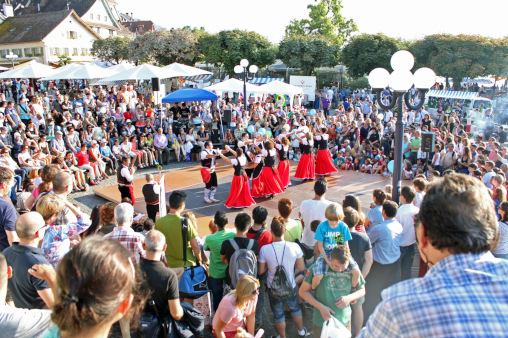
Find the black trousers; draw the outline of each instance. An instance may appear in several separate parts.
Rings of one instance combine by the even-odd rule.
[[[146,207],[148,218],[152,219],[155,223],[157,213],[159,210],[159,204],[147,204]]]
[[[205,184],[206,189],[211,189],[213,187],[217,187],[218,185],[217,176],[215,172],[214,171],[211,175],[209,182]]]
[[[374,261],[370,271],[366,279],[365,288],[366,289],[365,302],[363,306],[365,322],[366,323],[369,317],[374,311],[381,300],[381,291],[396,283],[396,275],[398,268],[398,259],[396,262],[384,265]]]

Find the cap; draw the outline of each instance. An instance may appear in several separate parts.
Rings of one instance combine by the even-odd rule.
[[[131,121],[129,118],[126,122],[126,123],[130,123]]]
[[[106,143],[108,142],[104,139],[102,140],[101,141],[101,145],[102,143]]]
[[[56,131],[55,134],[58,134],[62,135],[64,134],[60,131]]]
[[[93,145],[93,144],[97,144],[97,142],[98,141],[94,140],[90,143]]]

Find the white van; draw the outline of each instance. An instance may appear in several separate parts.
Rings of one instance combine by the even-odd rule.
[[[483,104],[484,109],[492,108],[492,101],[489,99],[483,97],[479,97],[477,92],[452,91],[438,90],[431,90],[426,93],[426,99],[425,103],[428,104],[430,98],[440,98],[456,100],[464,100],[463,109],[462,107],[463,112],[467,113],[473,109],[478,110],[481,106]],[[437,107],[430,107],[427,109],[431,115],[437,111]]]

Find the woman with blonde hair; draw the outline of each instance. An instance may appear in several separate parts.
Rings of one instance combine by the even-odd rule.
[[[259,293],[259,281],[253,277],[245,275],[239,279],[235,290],[231,291],[228,295],[223,298],[216,312],[212,322],[213,333],[216,338],[234,338],[239,327],[244,327],[243,318],[246,317],[246,329],[249,334],[254,335],[255,317],[256,304]]]
[[[112,326],[115,322],[120,321],[121,328],[125,330],[131,317],[140,311],[148,296],[142,287],[142,276],[139,269],[133,260],[131,253],[117,241],[106,240],[98,236],[93,236],[86,239],[64,256],[58,267],[57,273],[46,265],[35,265],[28,271],[31,275],[37,278],[46,280],[54,293],[55,304],[52,310],[51,319],[55,325],[46,333],[45,337],[107,337]]]

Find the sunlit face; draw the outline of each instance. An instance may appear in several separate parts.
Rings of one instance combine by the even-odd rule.
[[[333,270],[337,272],[341,272],[345,271],[348,267],[349,265],[349,261],[347,261],[344,263],[343,263],[338,260],[332,258],[330,261],[331,265],[330,266],[332,269]]]

